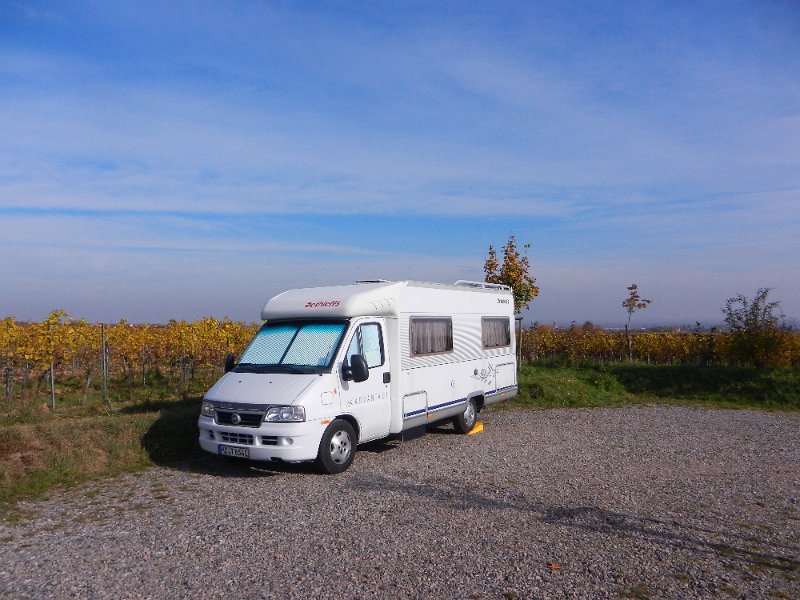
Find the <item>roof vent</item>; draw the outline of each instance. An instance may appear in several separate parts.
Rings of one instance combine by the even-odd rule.
[[[389,280],[381,279],[368,279],[366,280],[358,280],[354,283],[359,284],[380,283],[387,283],[391,282]]]
[[[506,285],[483,282],[463,280],[457,280],[454,285],[459,286],[478,288],[486,289],[490,289],[511,290],[511,287]]]

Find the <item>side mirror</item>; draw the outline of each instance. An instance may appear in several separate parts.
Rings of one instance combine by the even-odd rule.
[[[350,361],[350,374],[355,383],[366,381],[369,376],[369,370],[365,358],[361,355],[356,354],[351,356]]]
[[[232,353],[228,353],[225,359],[224,364],[224,372],[226,373],[230,372],[235,365],[235,355]]]

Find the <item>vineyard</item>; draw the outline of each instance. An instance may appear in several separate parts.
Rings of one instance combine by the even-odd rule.
[[[143,469],[153,465],[198,460],[197,424],[200,397],[222,373],[224,358],[229,351],[239,356],[259,325],[209,317],[192,322],[172,321],[163,325],[132,324],[126,321],[104,325],[73,319],[63,311],[55,311],[40,323],[23,323],[11,318],[0,320],[0,514],[4,501],[37,495],[55,487],[68,487],[88,479]],[[520,393],[512,402],[519,407],[613,406],[653,402],[681,403],[754,409],[800,410],[800,335],[782,330],[747,337],[729,333],[634,333],[630,357],[625,333],[581,328],[559,329],[539,327],[522,332],[519,348],[524,362],[519,373]],[[753,369],[753,365],[787,365]]]
[[[210,317],[192,322],[172,321],[165,325],[139,325],[122,321],[110,325],[93,324],[71,318],[63,311],[54,311],[41,323],[20,323],[9,317],[0,322],[0,366],[3,375],[6,401],[20,400],[26,403],[35,399],[45,391],[63,399],[85,402],[90,394],[109,382],[118,399],[133,399],[134,392],[157,386],[161,395],[167,390],[173,395],[187,392],[191,385],[207,386],[221,374],[224,357],[229,352],[240,353],[257,329],[258,325]]]
[[[112,385],[112,396],[122,400],[145,397],[157,382],[160,395],[187,393],[193,385],[194,391],[201,390],[221,374],[225,355],[230,352],[239,355],[259,325],[209,317],[192,322],[172,321],[165,325],[135,325],[123,320],[116,324],[102,325],[74,319],[59,309],[39,323],[20,323],[9,317],[0,322],[0,354],[5,400],[9,409],[13,403],[29,404],[46,396],[63,402],[82,403],[103,385]],[[613,362],[627,360],[657,364],[725,365],[744,362],[736,351],[743,341],[730,333],[663,333],[641,332],[633,335],[631,358],[624,333],[577,328],[563,329],[538,328],[522,332],[521,353],[523,360],[556,359],[572,361],[588,360]],[[800,365],[800,335],[786,331],[775,331],[766,344],[756,345],[751,350],[753,364]],[[106,350],[104,359],[102,350],[104,341]]]
[[[760,366],[800,365],[800,335],[792,331],[777,330],[759,334],[740,335],[723,332],[640,332],[632,334],[632,354],[629,358],[626,334],[622,332],[609,332],[601,330],[586,331],[580,328],[554,329],[546,327],[523,331],[521,349],[523,359],[530,361],[540,359],[558,359],[572,361],[590,360],[611,362],[629,360],[653,364],[727,365],[740,364]]]

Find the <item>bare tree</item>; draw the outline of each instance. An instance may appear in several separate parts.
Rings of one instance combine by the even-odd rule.
[[[627,298],[622,303],[623,308],[628,312],[628,319],[625,328],[628,348],[629,360],[632,360],[632,335],[630,329],[630,324],[633,313],[638,310],[644,310],[653,301],[641,297],[638,292],[638,285],[634,282],[631,286],[627,287],[629,294]]]

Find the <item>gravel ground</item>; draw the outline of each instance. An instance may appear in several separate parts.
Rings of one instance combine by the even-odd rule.
[[[641,408],[491,412],[483,415],[484,433],[461,437],[445,427],[417,440],[362,446],[350,471],[337,476],[319,476],[306,466],[263,468],[205,459],[179,469],[155,468],[140,474],[110,479],[19,505],[26,515],[20,522],[0,524],[0,596],[11,598],[154,598],[158,597],[319,598],[336,597],[553,598],[800,597],[800,414],[648,407]]]

